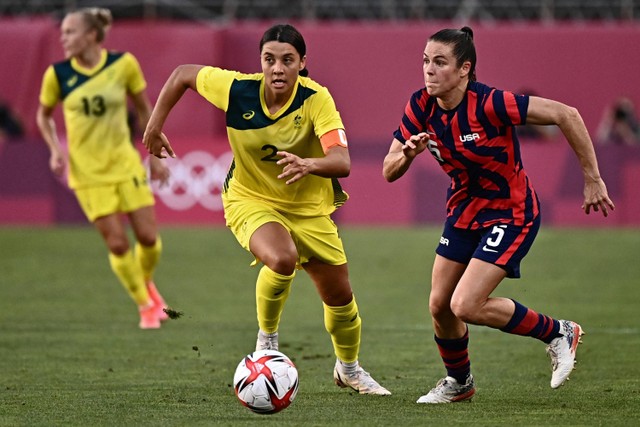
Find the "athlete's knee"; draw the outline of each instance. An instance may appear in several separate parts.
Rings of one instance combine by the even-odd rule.
[[[432,294],[429,299],[429,311],[434,319],[441,319],[445,317],[450,317],[452,314],[450,303],[450,299],[445,297]]]
[[[149,247],[153,247],[156,243],[157,238],[157,234],[153,231],[148,231],[150,232],[145,232],[138,234],[137,234],[136,238],[139,243],[144,246]]]
[[[321,292],[322,302],[329,306],[345,306],[349,304],[353,299],[353,294],[350,288],[346,289],[335,289],[331,291],[326,290],[323,292]]]
[[[262,257],[261,262],[273,271],[279,274],[283,275],[288,276],[294,273],[296,267],[297,259],[298,261],[297,253],[281,252],[271,253],[267,255]]]
[[[126,238],[114,237],[108,237],[106,240],[106,244],[109,252],[115,255],[120,256],[124,255],[130,248],[129,242]]]
[[[481,313],[481,308],[477,304],[470,300],[464,297],[454,296],[451,301],[450,307],[455,316],[459,319],[466,323],[475,324],[479,324],[479,317]]]

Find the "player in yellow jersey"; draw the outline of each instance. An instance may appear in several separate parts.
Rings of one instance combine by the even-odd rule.
[[[67,60],[49,66],[43,77],[37,121],[41,133],[50,150],[50,168],[57,175],[62,175],[67,165],[56,131],[53,113],[58,102],[62,104],[69,152],[68,179],[87,218],[96,225],[106,244],[112,269],[138,307],[140,316],[139,326],[143,329],[159,329],[161,320],[167,319],[166,304],[153,282],[153,275],[162,250],[161,241],[157,231],[153,197],[140,156],[132,142],[127,120],[127,99],[131,97],[142,126],[146,126],[151,110],[151,105],[146,94],[146,83],[137,60],[129,53],[109,52],[101,47],[105,34],[113,21],[109,9],[85,8],[67,14],[61,24],[61,43]],[[169,171],[162,161],[151,156],[151,177],[166,182],[169,177]],[[127,214],[136,238],[135,249],[131,250],[124,221],[121,216]]]
[[[361,368],[358,361],[361,331],[361,320],[348,277],[347,259],[335,224],[329,215],[348,198],[336,180],[350,173],[350,160],[343,124],[329,91],[306,76],[306,47],[302,35],[291,25],[276,25],[265,32],[260,43],[262,73],[246,74],[203,65],[182,65],[175,70],[163,87],[145,132],[144,144],[151,153],[161,158],[175,155],[162,129],[168,114],[188,88],[194,90],[226,113],[228,138],[234,155],[222,196],[227,224],[241,245],[263,264],[257,278],[256,295],[259,329],[256,349],[278,349],[278,328],[282,312],[297,268],[303,268],[312,279],[323,302],[325,326],[331,337],[337,358],[334,373],[335,383],[342,387],[349,387],[363,394],[387,395],[391,394]]]

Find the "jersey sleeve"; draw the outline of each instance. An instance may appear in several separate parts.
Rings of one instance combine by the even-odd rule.
[[[316,112],[314,116],[314,131],[317,137],[319,138],[333,130],[340,129],[344,129],[344,125],[338,112],[334,101],[328,90],[324,87],[316,93],[318,97],[315,101]]]
[[[425,100],[425,96],[422,89],[413,94],[405,106],[404,113],[398,128],[393,134],[394,138],[403,143],[403,144],[409,139],[411,135],[415,135],[425,130],[422,118],[425,114],[424,110]]]
[[[60,98],[60,86],[54,70],[53,66],[49,66],[46,70],[43,76],[40,94],[39,97],[39,103],[47,107],[54,107],[58,102]]]
[[[127,73],[127,89],[128,93],[135,94],[139,93],[146,89],[147,85],[144,75],[138,61],[133,55],[129,53],[125,53],[125,58],[124,58],[127,62],[126,75]]]
[[[490,93],[484,108],[485,113],[492,123],[497,126],[502,125],[512,126],[513,125],[522,125],[526,123],[526,118],[529,100],[529,96],[525,95],[518,95],[508,91],[493,89]]]
[[[198,73],[196,80],[196,84],[198,93],[218,108],[226,112],[229,105],[229,95],[231,88],[233,82],[238,73],[234,71],[226,70],[217,67],[205,66]]]

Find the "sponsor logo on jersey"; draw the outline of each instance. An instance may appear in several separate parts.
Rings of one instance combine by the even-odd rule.
[[[78,80],[78,76],[74,74],[73,76],[68,79],[66,83],[67,87],[72,87],[76,84]]]
[[[253,110],[252,110],[245,112],[242,117],[246,120],[250,120],[254,117],[255,113]]]

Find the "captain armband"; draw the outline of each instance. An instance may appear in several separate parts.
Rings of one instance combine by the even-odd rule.
[[[325,155],[329,150],[329,149],[335,146],[339,146],[347,148],[348,145],[346,135],[344,129],[335,129],[326,133],[320,137],[320,141]]]

